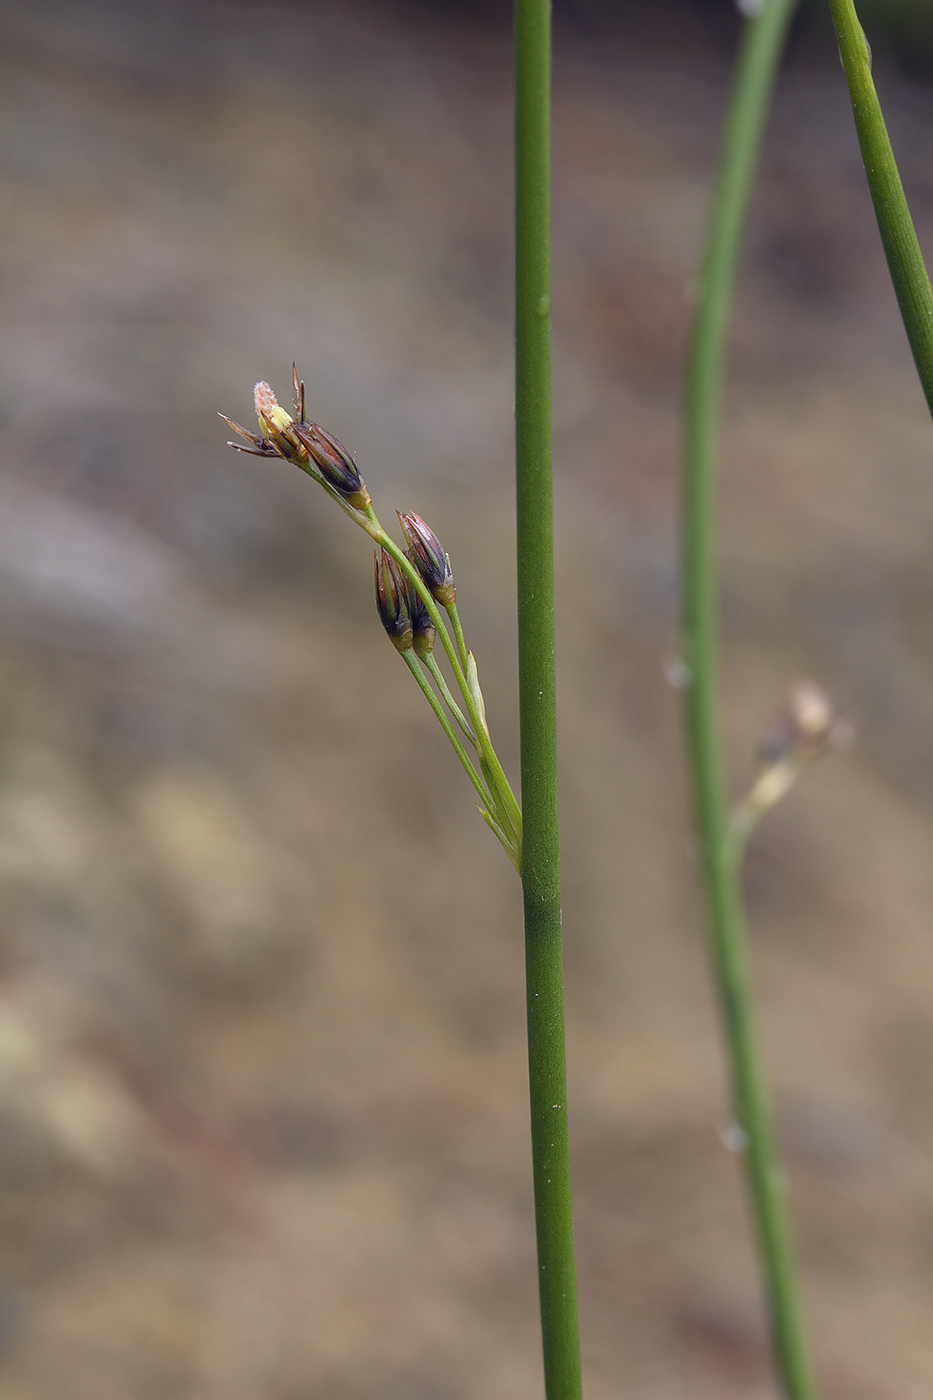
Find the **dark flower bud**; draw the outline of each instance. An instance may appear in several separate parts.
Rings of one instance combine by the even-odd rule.
[[[414,589],[409,586],[409,607],[413,631],[413,644],[416,655],[422,660],[433,652],[436,636],[436,629],[424,602]]]
[[[418,515],[411,513],[403,515],[398,513],[400,524],[409,546],[408,556],[436,600],[444,607],[451,607],[455,600],[455,585],[448,557],[435,533]]]
[[[290,431],[306,451],[325,479],[350,505],[357,509],[366,509],[371,503],[371,497],[351,456],[337,440],[318,425],[310,422],[301,422],[293,425]]]
[[[409,602],[409,590],[407,581],[395,560],[382,549],[379,554],[374,556],[377,609],[383,625],[393,644],[399,652],[409,651],[413,644],[413,628]]]

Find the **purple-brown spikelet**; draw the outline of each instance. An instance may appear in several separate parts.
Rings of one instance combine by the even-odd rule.
[[[436,600],[444,607],[451,607],[455,600],[455,585],[448,557],[434,531],[415,513],[402,514],[398,512],[398,517],[408,545],[408,556]]]
[[[260,381],[254,386],[254,404],[262,435],[251,434],[224,415],[220,415],[246,444],[230,443],[238,450],[261,456],[279,456],[321,478],[354,509],[365,511],[371,506],[371,497],[351,456],[335,438],[318,425],[306,420],[304,384],[293,367],[297,421],[280,405],[268,383]]]
[[[413,631],[413,644],[416,655],[422,660],[433,652],[436,636],[436,629],[424,602],[413,587],[409,586],[409,607]]]
[[[304,422],[294,425],[292,432],[330,486],[335,490],[355,509],[366,509],[371,503],[371,497],[351,456],[338,440],[315,423]]]
[[[399,652],[409,651],[413,644],[413,628],[409,602],[409,584],[396,561],[382,548],[374,557],[376,601],[380,619],[391,641]]]

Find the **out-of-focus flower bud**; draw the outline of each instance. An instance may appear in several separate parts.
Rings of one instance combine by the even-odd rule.
[[[408,583],[397,562],[382,548],[374,557],[377,610],[385,630],[398,651],[404,653],[413,647],[413,628],[409,602]]]
[[[444,607],[451,607],[455,600],[455,586],[449,559],[435,533],[418,515],[411,513],[403,515],[398,513],[399,521],[409,547],[408,555],[435,599]]]
[[[800,744],[813,745],[834,744],[833,734],[840,722],[838,713],[826,693],[812,681],[802,681],[795,685],[791,693],[788,707]]]
[[[318,425],[310,422],[304,422],[294,425],[290,431],[305,450],[325,479],[355,509],[364,509],[371,504],[371,497],[351,456],[337,440]]]
[[[803,680],[793,687],[788,701],[774,717],[764,735],[758,751],[759,773],[748,799],[751,808],[762,812],[775,805],[792,786],[802,768],[815,757],[829,749],[847,748],[854,739],[854,728],[850,721],[841,717],[824,691],[813,682]]]
[[[853,741],[854,729],[850,722],[841,716],[823,690],[812,681],[800,681],[793,687],[787,703],[775,715],[763,737],[758,754],[760,766],[767,768],[780,763],[805,761],[827,748],[845,748]]]

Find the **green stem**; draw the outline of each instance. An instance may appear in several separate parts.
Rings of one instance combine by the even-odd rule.
[[[444,700],[454,717],[462,732],[474,748],[476,747],[476,740],[466,720],[451,694],[441,671],[432,653],[424,657],[424,664],[438,687]]]
[[[515,0],[516,363],[517,537],[521,762],[524,833],[521,871],[524,900],[532,1150],[546,1400],[577,1400],[581,1393],[565,1065],[557,786],[551,447],[550,259],[550,8],[548,0]]]
[[[490,802],[490,797],[480,777],[454,731],[442,707],[423,672],[421,665],[413,650],[408,650],[401,654],[433,710],[475,789],[485,804]]]
[[[464,668],[467,666],[467,651],[458,612],[455,604],[451,604],[447,609],[454,632],[461,661]]]
[[[723,153],[711,216],[693,336],[686,391],[683,550],[683,647],[688,681],[685,692],[689,753],[713,958],[731,1072],[734,1114],[743,1136],[744,1158],[766,1291],[777,1367],[788,1400],[813,1400],[814,1394],[768,1091],[753,1016],[745,918],[731,838],[720,715],[717,536],[716,532],[719,418],[730,306],[742,233],[767,110],[794,0],[765,0],[756,16],[747,20],[724,137]]]
[[[893,285],[925,397],[933,414],[933,294],[871,75],[871,55],[852,0],[829,0],[869,187]]]

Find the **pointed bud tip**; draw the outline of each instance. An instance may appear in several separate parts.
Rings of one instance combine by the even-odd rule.
[[[401,652],[409,650],[413,643],[413,628],[408,602],[408,587],[404,576],[395,561],[383,548],[374,556],[376,601],[380,619],[394,646]]]
[[[303,421],[295,426],[294,434],[328,484],[356,509],[365,510],[371,503],[371,499],[352,456],[335,437],[315,423]]]
[[[449,558],[435,533],[420,516],[412,512],[404,514],[397,512],[400,524],[408,544],[408,556],[437,601],[444,607],[453,606],[455,599],[455,586]]]

